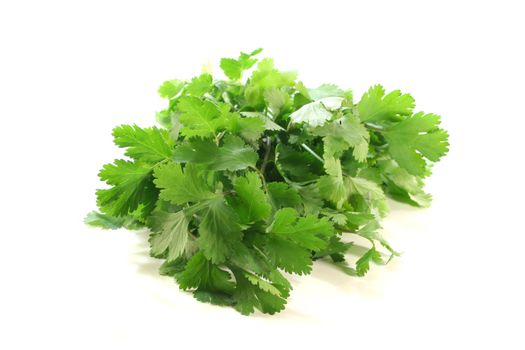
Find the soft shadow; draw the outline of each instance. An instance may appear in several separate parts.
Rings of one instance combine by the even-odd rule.
[[[137,266],[137,271],[141,274],[151,277],[158,278],[159,276],[159,269],[162,263],[162,261],[151,256],[149,252],[149,244],[148,240],[149,236],[149,230],[138,230],[134,232],[138,240],[137,244],[135,245],[135,249],[130,256],[130,260]]]

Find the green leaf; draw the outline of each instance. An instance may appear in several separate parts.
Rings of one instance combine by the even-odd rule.
[[[226,170],[233,171],[245,169],[249,167],[255,167],[258,157],[257,153],[250,146],[246,145],[242,139],[236,136],[230,135],[224,136],[224,141],[222,147],[220,147],[219,152],[215,161],[211,165],[211,170]]]
[[[361,121],[366,122],[377,122],[387,120],[399,120],[400,117],[407,116],[411,114],[414,107],[414,100],[410,94],[403,94],[398,90],[393,91],[385,96],[385,89],[380,85],[375,85],[368,90],[368,92],[363,95],[357,107]]]
[[[193,138],[183,143],[179,144],[175,149],[173,157],[173,160],[179,163],[211,164],[215,161],[219,152],[219,148],[214,141],[210,139]]]
[[[331,112],[340,108],[343,101],[343,97],[326,97],[316,101],[306,104],[289,116],[291,120],[296,123],[304,123],[309,126],[314,127],[320,126],[324,124],[333,117],[333,113]]]
[[[315,156],[303,149],[302,150],[295,147],[288,146],[284,144],[279,144],[276,148],[276,165],[282,175],[294,181],[308,181],[317,179],[323,172],[323,164]]]
[[[128,215],[142,206],[143,208],[141,217],[145,218],[154,207],[158,191],[153,185],[151,167],[143,164],[121,160],[115,160],[114,164],[106,164],[99,174],[100,179],[112,186],[111,188],[97,190],[97,203],[100,209],[106,214],[119,217]]]
[[[222,58],[220,62],[220,66],[223,71],[227,77],[233,80],[237,80],[241,79],[243,71],[248,69],[252,67],[258,60],[252,57],[258,54],[263,50],[261,49],[257,49],[249,53],[244,53],[242,52],[237,60],[232,58]]]
[[[122,125],[113,129],[114,143],[120,147],[126,147],[127,149],[125,154],[133,159],[148,163],[154,164],[172,156],[174,143],[168,131],[163,129],[159,129],[155,127],[147,128],[141,128],[136,125]]]
[[[205,178],[200,174],[195,166],[191,165],[187,165],[183,171],[180,165],[175,163],[170,162],[157,167],[154,172],[155,178],[154,183],[160,190],[160,198],[178,205],[190,202],[197,202],[213,198],[216,196],[207,184]]]
[[[197,241],[198,246],[203,252],[207,259],[215,263],[219,263],[224,262],[226,258],[230,255],[233,248],[237,242],[240,242],[242,235],[237,213],[226,203],[222,197],[217,197],[207,202],[207,206],[202,215],[202,220],[199,226],[199,237]]]
[[[350,193],[357,194],[361,196],[370,203],[370,205],[377,209],[379,214],[382,216],[387,215],[389,208],[387,203],[385,194],[380,186],[373,182],[363,178],[357,177],[347,177],[348,185]]]
[[[328,97],[344,97],[346,93],[337,86],[333,84],[323,84],[318,87],[314,89],[308,89],[308,93],[311,99],[314,100],[319,100]]]
[[[261,220],[266,220],[270,214],[271,210],[271,205],[268,203],[266,194],[262,189],[262,184],[260,178],[255,172],[248,172],[244,177],[240,177],[235,180],[234,189],[236,194],[234,197],[230,197],[229,203],[236,211],[240,219],[241,223],[246,224]]]
[[[152,256],[159,256],[163,254],[167,251],[167,261],[170,262],[184,255],[188,255],[193,252],[190,244],[190,233],[188,229],[189,221],[183,210],[173,213],[161,211],[156,212],[150,219],[153,232],[152,236],[150,237],[151,251]]]
[[[230,105],[226,104],[221,104],[220,106],[223,129],[240,136],[250,142],[255,142],[260,138],[265,129],[265,121],[260,118],[246,117],[242,117],[240,113],[230,111]]]
[[[325,238],[334,234],[334,230],[332,225],[327,218],[323,218],[319,219],[311,214],[304,217],[298,218],[298,214],[296,210],[292,208],[284,208],[277,211],[274,216],[274,220],[267,230],[268,233],[272,233],[292,241],[301,247],[311,250],[317,251],[325,247],[327,243]]]
[[[123,227],[130,230],[140,229],[143,225],[132,217],[130,216],[117,217],[106,214],[100,213],[96,211],[92,211],[85,216],[84,223],[90,226],[95,227],[106,229],[117,229]]]
[[[201,290],[196,290],[193,294],[196,299],[202,302],[220,306],[233,306],[235,302],[234,301],[233,297],[229,294],[218,292],[212,292]]]
[[[424,184],[421,178],[412,175],[404,169],[399,167],[395,161],[384,161],[380,163],[381,165],[381,169],[386,178],[386,190],[388,195],[394,199],[400,201],[416,206],[424,207],[428,207],[432,201],[432,196],[423,190]]]
[[[286,299],[278,295],[275,295],[268,291],[262,289],[258,283],[252,283],[254,276],[251,281],[247,278],[245,272],[239,269],[234,269],[233,271],[237,284],[233,296],[236,302],[235,309],[244,315],[248,315],[254,312],[255,309],[258,309],[264,313],[273,314],[283,310],[286,303]]]
[[[194,136],[207,137],[214,136],[222,121],[219,117],[220,113],[216,105],[209,101],[204,101],[198,98],[189,96],[180,98],[177,108],[181,113],[179,117],[179,120],[184,126],[181,131],[182,135],[189,137],[196,137]]]
[[[180,287],[182,290],[194,289],[212,292],[232,293],[236,285],[232,282],[230,273],[221,269],[216,265],[206,258],[202,252],[198,252],[189,260],[183,272],[182,272],[176,277]]]
[[[281,114],[281,112],[287,109],[291,104],[291,100],[290,95],[286,92],[280,89],[274,88],[264,91],[264,99],[270,110],[273,116],[277,116]]]
[[[350,190],[347,178],[343,177],[340,160],[331,156],[327,156],[324,163],[325,169],[328,175],[322,176],[318,179],[317,184],[321,195],[327,200],[335,204],[339,210],[347,200],[350,194]]]
[[[177,97],[182,90],[183,90],[185,83],[179,80],[169,80],[165,82],[159,87],[158,91],[159,95],[163,98],[171,99]]]
[[[325,153],[335,156],[340,157],[342,152],[350,148],[353,148],[353,155],[355,159],[361,162],[365,162],[368,152],[368,145],[370,137],[368,131],[363,124],[361,124],[358,118],[349,115],[338,119],[312,130],[312,133],[316,135],[323,136],[324,145],[325,149]]]
[[[301,205],[301,198],[296,190],[288,185],[287,183],[281,182],[272,182],[267,185],[268,191],[268,196],[275,210],[277,210],[286,207],[290,207],[294,208]]]
[[[240,138],[232,135],[224,137],[223,145],[219,147],[212,140],[195,138],[188,141],[177,147],[174,153],[174,158],[175,162],[188,163],[203,164],[207,165],[209,169],[219,171],[227,170],[232,171],[240,170],[255,166],[258,157],[257,153]]]
[[[265,105],[264,94],[266,90],[276,89],[294,86],[297,74],[294,72],[281,72],[274,68],[274,64],[272,59],[266,58],[259,62],[256,72],[254,71],[246,86],[244,96],[249,105],[255,107],[261,107]]]
[[[306,249],[299,246],[293,242],[277,235],[272,235],[267,237],[264,249],[266,255],[274,267],[278,267],[289,273],[303,274],[307,274],[311,272],[312,267],[311,253]]]
[[[184,271],[187,261],[185,258],[180,257],[172,261],[166,261],[161,265],[159,269],[159,273],[160,275],[169,276],[175,276],[179,274],[180,272]]]
[[[388,143],[388,148],[390,153],[400,166],[406,169],[410,174],[422,177],[428,175],[426,159],[433,162],[437,161],[448,152],[448,133],[437,126],[440,124],[440,117],[434,114],[424,114],[420,112],[389,128],[385,133],[385,137]]]
[[[185,91],[188,95],[198,97],[202,97],[205,93],[210,92],[213,86],[213,80],[211,75],[207,73],[204,73],[198,77],[193,78],[186,88]]]
[[[369,270],[370,266],[370,262],[382,263],[381,254],[373,247],[365,253],[356,263],[356,270],[357,276],[364,276]]]

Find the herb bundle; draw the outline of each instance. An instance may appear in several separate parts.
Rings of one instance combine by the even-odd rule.
[[[231,306],[243,314],[251,314],[255,309],[271,314],[283,310],[292,287],[283,272],[301,275],[311,273],[313,261],[323,259],[343,267],[350,274],[363,277],[372,263],[386,263],[397,253],[380,234],[379,220],[388,213],[387,197],[415,206],[427,207],[432,197],[423,191],[423,179],[429,175],[432,164],[448,152],[448,134],[439,127],[440,117],[434,114],[414,113],[414,98],[397,90],[387,94],[380,84],[372,87],[356,102],[351,91],[329,84],[307,89],[298,79],[296,72],[283,72],[276,69],[271,59],[256,60],[261,49],[242,54],[236,59],[224,57],[219,64],[228,79],[216,80],[207,72],[188,81],[168,80],[159,89],[160,96],[168,100],[168,107],[156,114],[160,127],[118,126],[113,131],[115,145],[126,149],[127,160],[119,159],[103,167],[98,176],[110,186],[96,192],[99,211],[88,214],[85,223],[106,228],[149,228],[151,256],[164,260],[160,270],[161,275],[174,276],[181,289],[192,291],[197,300],[214,304]],[[370,242],[366,252],[351,267],[345,260],[345,255],[355,249],[351,238],[359,236]],[[253,71],[246,80],[243,76],[248,69]]]

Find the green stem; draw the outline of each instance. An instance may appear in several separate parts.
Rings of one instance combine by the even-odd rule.
[[[321,157],[308,146],[306,144],[302,143],[301,146],[307,151],[324,164],[324,161],[322,157]]]
[[[258,168],[254,166],[250,166],[249,168],[255,171],[259,176],[263,185],[265,192],[268,192],[266,181],[263,173]]]
[[[266,167],[268,163],[269,158],[271,149],[271,138],[268,136],[267,135],[265,146],[266,150],[261,167],[260,172],[264,175]]]
[[[370,129],[377,132],[383,132],[386,130],[383,127],[377,126],[367,123],[366,122],[365,126]]]

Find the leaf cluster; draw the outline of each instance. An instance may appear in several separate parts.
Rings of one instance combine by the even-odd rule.
[[[271,314],[283,310],[292,287],[285,275],[310,273],[314,260],[325,259],[345,268],[351,275],[362,276],[369,270],[371,263],[385,263],[398,254],[380,234],[380,219],[388,213],[387,197],[416,206],[427,207],[432,197],[423,190],[423,181],[431,172],[431,166],[448,152],[448,133],[439,127],[440,119],[437,115],[414,111],[414,98],[397,90],[388,93],[379,85],[373,86],[355,102],[352,92],[331,84],[307,89],[294,72],[284,72],[275,68],[273,60],[266,58],[258,61],[259,49],[235,58],[222,58],[220,65],[227,79],[216,79],[206,72],[188,81],[170,80],[160,85],[159,94],[167,100],[167,107],[156,115],[160,127],[141,128],[135,125],[120,125],[113,130],[115,144],[125,150],[126,159],[119,159],[103,167],[98,176],[108,185],[96,192],[99,212],[91,212],[86,219],[87,224],[108,228],[149,228],[151,256],[164,260],[159,273],[175,277],[181,289],[191,291],[199,301],[233,307],[242,314],[249,314],[257,310]],[[357,250],[351,239],[360,236],[371,244],[352,267],[346,261],[347,254]],[[242,79],[248,69],[251,75]]]

